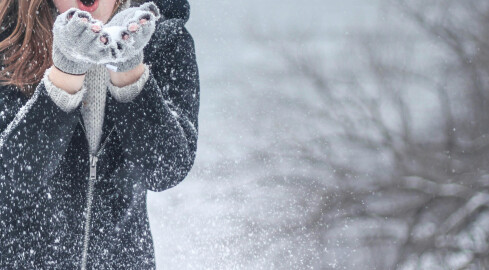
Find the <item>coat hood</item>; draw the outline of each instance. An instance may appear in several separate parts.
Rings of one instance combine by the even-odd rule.
[[[190,6],[188,2],[188,0],[152,0],[158,7],[159,8],[161,13],[165,18],[166,20],[171,19],[181,19],[187,22],[189,18],[190,12]],[[151,2],[149,1],[144,1],[147,2]]]

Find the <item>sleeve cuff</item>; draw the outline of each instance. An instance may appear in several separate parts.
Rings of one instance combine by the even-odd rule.
[[[131,102],[142,90],[145,84],[149,77],[149,70],[148,65],[144,64],[145,69],[143,73],[139,79],[135,83],[122,87],[118,87],[112,84],[112,82],[109,83],[109,89],[111,96],[119,102],[124,103]]]
[[[64,111],[69,113],[79,106],[83,98],[83,96],[86,91],[85,85],[81,86],[83,88],[74,94],[71,94],[57,87],[49,80],[48,76],[52,68],[48,68],[44,74],[43,81],[45,85],[48,94],[54,103]]]

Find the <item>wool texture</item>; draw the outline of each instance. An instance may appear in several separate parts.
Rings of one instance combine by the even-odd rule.
[[[132,69],[142,62],[144,57],[143,50],[151,38],[155,30],[156,22],[161,18],[159,9],[156,4],[152,2],[148,2],[136,7],[128,8],[116,14],[104,27],[102,32],[109,36],[109,47],[119,56],[117,57],[125,61],[114,61],[110,63],[112,66],[116,67],[118,71],[127,71]],[[147,20],[145,24],[138,26],[140,27],[136,32],[127,31],[128,27],[131,23],[138,23],[143,17]],[[124,32],[130,37],[126,40],[123,40]]]
[[[94,65],[87,73],[81,90],[74,94],[70,94],[63,90],[57,87],[50,81],[48,76],[51,68],[47,70],[43,78],[47,91],[50,97],[56,105],[66,112],[71,112],[82,103],[80,111],[82,115],[85,126],[86,134],[89,146],[89,150],[91,154],[95,154],[99,150],[105,111],[107,88],[111,94],[117,101],[125,103],[130,102],[140,93],[149,77],[149,67],[145,65],[145,70],[142,76],[135,83],[122,87],[117,87],[110,82],[110,75],[107,69],[104,65]]]
[[[102,22],[95,20],[91,17],[90,13],[72,8],[57,16],[53,29],[53,53],[52,57],[54,65],[59,69],[66,73],[73,74],[84,74],[87,70],[91,68],[94,63],[98,63],[103,59],[110,57],[110,48],[100,41],[100,33],[96,33],[90,29],[92,24],[82,21],[85,19],[89,21],[95,21],[95,24],[102,26]]]
[[[70,94],[67,92],[57,87],[50,81],[48,77],[51,71],[52,67],[46,70],[43,77],[42,81],[44,82],[47,91],[52,100],[65,112],[70,112],[76,108],[80,103],[82,101],[83,97],[87,90],[85,86],[81,86],[83,88],[74,94]]]
[[[97,152],[102,134],[102,129],[104,118],[104,114],[107,86],[110,80],[108,71],[103,65],[97,65],[88,71],[84,83],[86,88],[90,90],[85,95],[82,102],[81,113],[84,121],[87,139],[89,146],[89,153],[94,154]]]
[[[111,83],[109,83],[108,88],[111,94],[111,96],[119,102],[125,103],[130,102],[140,93],[149,77],[149,67],[145,64],[145,69],[139,80],[132,84],[122,87],[118,87],[114,85]]]

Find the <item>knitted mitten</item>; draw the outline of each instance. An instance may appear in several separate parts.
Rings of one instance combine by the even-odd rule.
[[[108,58],[110,51],[105,41],[102,37],[101,31],[103,23],[92,18],[90,13],[73,8],[71,8],[57,17],[53,27],[53,61],[55,66],[63,72],[71,74],[84,74],[94,64],[104,59]]]
[[[148,2],[138,7],[134,7],[126,9],[115,15],[111,21],[105,25],[102,31],[103,35],[109,36],[109,46],[111,49],[112,58],[107,67],[115,71],[122,72],[128,71],[134,68],[143,61],[143,49],[146,46],[155,30],[156,21],[160,18],[160,12],[157,6],[152,2]]]

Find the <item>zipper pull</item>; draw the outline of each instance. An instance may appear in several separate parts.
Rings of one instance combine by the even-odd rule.
[[[95,174],[97,173],[96,168],[97,170],[97,165],[98,157],[93,155],[90,155],[90,180],[96,180],[97,175]]]

